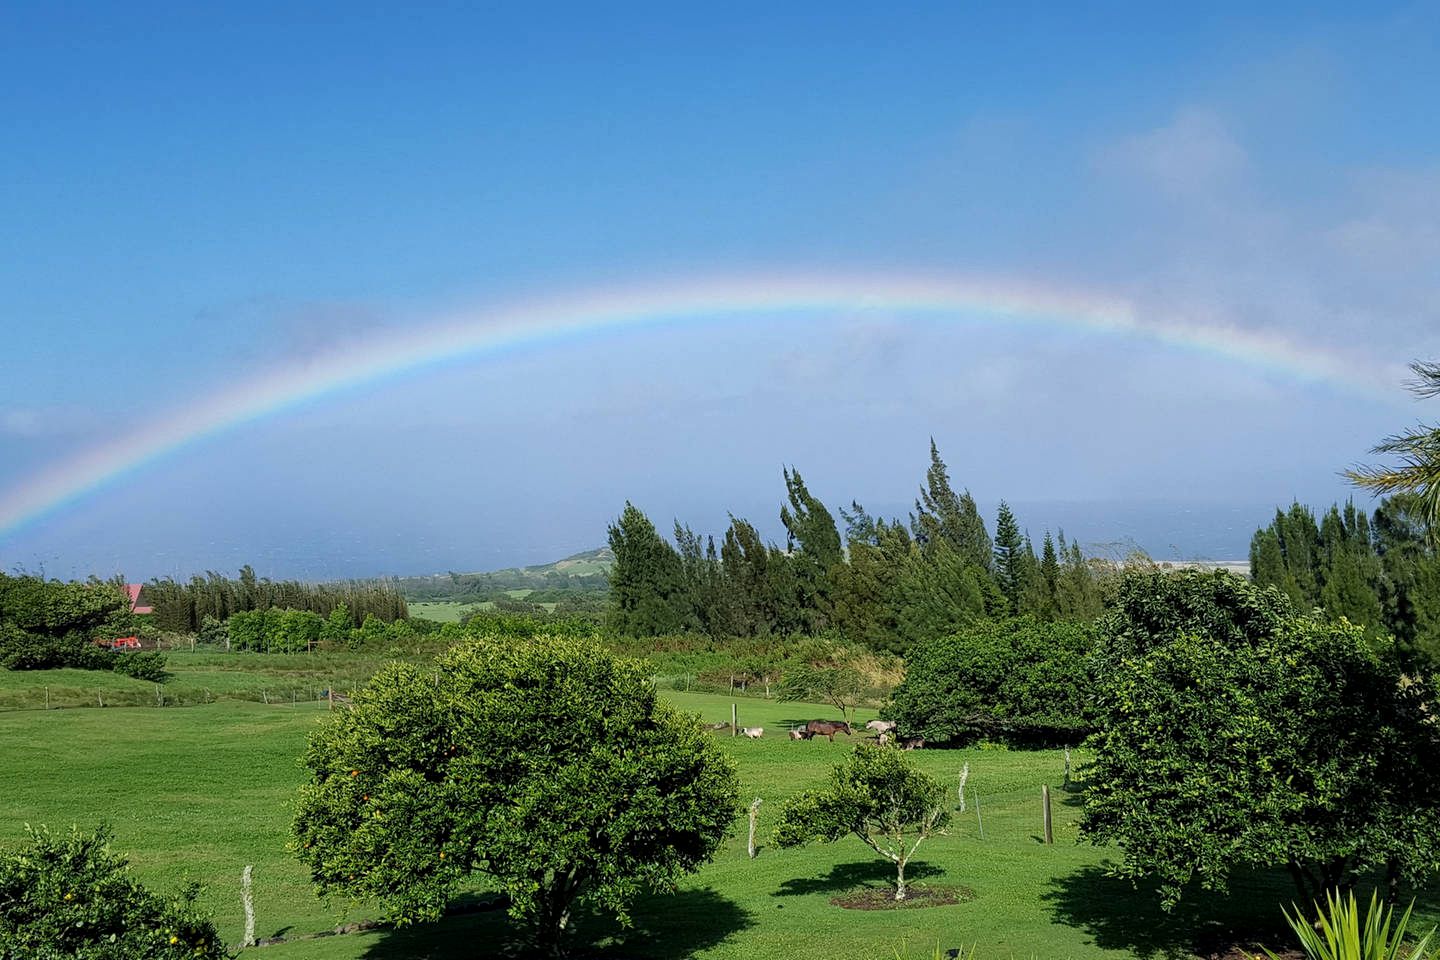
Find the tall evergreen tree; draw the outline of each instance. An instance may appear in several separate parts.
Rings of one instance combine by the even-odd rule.
[[[951,485],[947,466],[940,457],[933,437],[930,444],[930,463],[925,482],[915,506],[916,512],[912,525],[916,540],[924,547],[941,539],[947,541],[962,562],[976,565],[988,572],[992,566],[992,544],[974,500],[967,489],[957,496]]]
[[[993,551],[995,576],[998,586],[1008,601],[1011,611],[1018,614],[1022,609],[1022,599],[1027,581],[1027,552],[1017,521],[1007,503],[1003,501],[999,505]]]
[[[682,631],[695,625],[681,559],[675,548],[662,538],[646,515],[627,501],[620,519],[609,527],[609,544],[615,558],[610,575],[610,607],[607,621],[616,632],[630,636],[650,636]]]
[[[831,594],[831,570],[842,562],[844,555],[839,533],[832,515],[822,502],[810,493],[798,471],[787,468],[783,471],[787,491],[788,505],[781,508],[780,519],[787,532],[787,548],[800,590],[798,601],[810,629],[823,629],[829,622],[833,606]]]

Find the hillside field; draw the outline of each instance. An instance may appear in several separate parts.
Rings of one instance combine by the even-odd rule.
[[[1242,877],[1227,898],[1196,893],[1171,916],[1159,913],[1154,896],[1103,876],[1108,851],[1077,843],[1078,800],[1062,791],[1063,763],[1060,751],[926,750],[912,754],[916,763],[953,787],[963,762],[971,765],[969,802],[945,835],[924,845],[910,873],[917,883],[961,884],[974,890],[973,902],[934,908],[858,912],[833,906],[829,898],[858,886],[885,884],[891,870],[855,839],[784,852],[767,844],[782,799],[820,779],[852,747],[846,738],[795,743],[784,737],[790,724],[835,714],[828,707],[740,698],[740,723],[767,728],[760,742],[720,736],[721,745],[738,762],[745,802],[761,797],[760,837],[767,845],[753,862],[745,854],[743,817],[715,861],[670,896],[654,896],[641,905],[628,935],[602,919],[582,918],[580,950],[616,958],[710,957],[755,960],[890,960],[905,943],[912,954],[977,945],[979,958],[1071,958],[1184,956],[1226,941],[1225,928],[1273,925],[1291,889],[1281,876]],[[244,864],[255,864],[258,935],[292,937],[379,915],[375,904],[321,904],[285,846],[292,799],[304,773],[296,760],[326,705],[310,701],[276,704],[227,699],[185,708],[28,709],[0,714],[6,789],[0,792],[0,845],[20,840],[25,823],[89,827],[108,820],[141,879],[167,889],[190,877],[209,885],[203,899],[231,943],[241,936],[239,877]],[[475,945],[514,942],[502,912],[492,909],[405,931],[384,929],[289,943],[245,953],[269,960],[341,960],[491,956]],[[666,691],[662,694],[708,721],[729,720],[731,697]],[[1056,793],[1054,846],[1040,841],[1040,784]],[[258,667],[268,658],[236,655],[229,660]],[[217,678],[227,674],[211,661],[202,664]]]

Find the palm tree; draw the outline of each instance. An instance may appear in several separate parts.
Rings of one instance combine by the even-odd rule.
[[[1373,449],[1373,453],[1397,456],[1400,464],[1389,467],[1355,467],[1344,474],[1353,483],[1381,495],[1408,492],[1417,494],[1432,537],[1440,537],[1440,426],[1431,426],[1422,423],[1407,431],[1387,438]],[[1440,397],[1440,362],[1415,361],[1410,367],[1417,377],[1408,385],[1412,392],[1423,399]]]

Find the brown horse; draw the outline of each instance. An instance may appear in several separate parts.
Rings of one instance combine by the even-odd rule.
[[[811,736],[818,735],[825,735],[832,743],[835,733],[842,732],[848,736],[853,734],[849,724],[843,721],[826,721],[812,720],[807,724],[805,729]]]

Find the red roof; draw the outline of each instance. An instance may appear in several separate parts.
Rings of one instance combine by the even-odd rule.
[[[142,584],[127,584],[126,588],[132,612],[138,614],[149,614],[153,612],[153,608],[149,606],[139,606],[138,604],[143,586]]]

